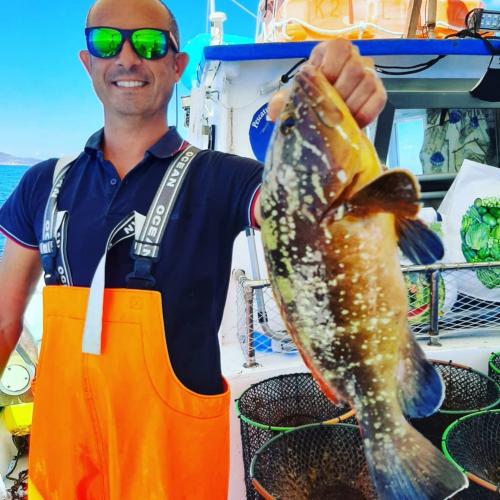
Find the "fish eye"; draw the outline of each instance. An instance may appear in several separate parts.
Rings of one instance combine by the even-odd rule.
[[[280,130],[284,135],[288,135],[292,130],[296,123],[296,120],[294,116],[288,116],[287,118],[283,120],[280,126]]]

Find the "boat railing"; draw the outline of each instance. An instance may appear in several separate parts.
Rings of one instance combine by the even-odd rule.
[[[442,263],[430,265],[417,265],[401,266],[408,292],[408,320],[412,332],[417,338],[427,339],[430,346],[441,346],[440,339],[445,336],[462,335],[483,332],[491,333],[500,332],[500,261],[480,263]],[[237,336],[245,357],[245,367],[258,366],[257,357],[261,358],[275,352],[288,353],[297,352],[280,316],[278,308],[274,300],[269,279],[249,279],[242,269],[233,270],[233,276],[237,289]]]

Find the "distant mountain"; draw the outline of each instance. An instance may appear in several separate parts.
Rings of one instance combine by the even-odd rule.
[[[16,165],[31,166],[35,164],[40,162],[42,160],[30,158],[22,158],[0,152],[0,165]]]

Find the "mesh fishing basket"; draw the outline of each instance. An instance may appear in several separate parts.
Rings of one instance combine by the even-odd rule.
[[[420,419],[411,419],[411,424],[441,450],[441,442],[444,431],[450,424],[461,417],[471,413],[495,408],[500,401],[500,386],[491,378],[484,374],[469,367],[453,363],[432,360],[434,365],[442,376],[445,384],[445,397],[439,411],[428,417]]]
[[[500,409],[479,412],[467,415],[453,422],[446,430],[443,436],[442,448],[447,458],[465,472],[476,487],[476,492],[481,487],[478,498],[499,498],[500,490]]]
[[[488,371],[488,375],[499,384],[500,384],[500,352],[496,352],[498,353],[492,353],[489,360]]]
[[[253,488],[249,473],[251,460],[258,449],[278,434],[302,425],[324,422],[335,423],[342,421],[356,422],[353,417],[354,412],[346,405],[332,403],[322,392],[310,373],[293,373],[267,379],[249,387],[236,402],[236,411],[240,421],[247,499],[260,498]]]
[[[330,500],[334,499],[351,500],[376,499],[366,462],[359,427],[348,424],[327,425],[314,424],[301,427],[277,436],[258,450],[252,462],[250,474],[256,490],[266,499],[307,500]]]
[[[453,500],[498,500],[498,495],[478,485],[472,481],[469,481],[469,486],[465,489],[459,492],[454,496],[453,495]]]

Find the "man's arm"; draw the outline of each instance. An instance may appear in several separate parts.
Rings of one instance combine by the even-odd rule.
[[[3,256],[0,261],[0,371],[0,376],[3,371],[11,353],[15,347],[22,332],[22,325],[24,312],[29,299],[40,276],[41,270],[39,255],[38,251],[26,248],[12,241],[7,239]]]
[[[342,39],[319,43],[311,53],[308,63],[320,68],[330,82],[340,94],[360,127],[362,128],[374,121],[385,105],[387,99],[386,92],[382,83],[375,72],[373,59],[360,56],[358,49],[349,41]],[[268,114],[271,120],[275,121],[284,106],[287,94],[284,90],[274,95],[270,102]],[[259,196],[254,205],[254,219],[260,227],[262,221]]]

